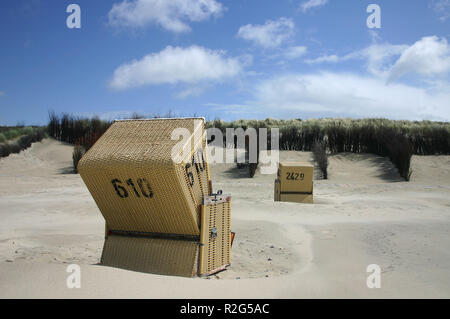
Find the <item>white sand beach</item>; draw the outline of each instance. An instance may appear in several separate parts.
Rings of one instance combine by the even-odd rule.
[[[217,164],[210,167],[214,188],[232,194],[232,228],[236,235],[232,251],[232,265],[227,270],[209,278],[182,278],[139,273],[98,265],[104,240],[104,220],[80,176],[72,173],[72,146],[48,138],[22,152],[0,160],[0,298],[450,298],[450,167],[450,156],[414,156],[412,160],[413,175],[410,182],[403,181],[388,159],[369,154],[341,154],[330,157],[329,180],[314,180],[314,205],[273,202],[273,182],[276,175],[261,175],[259,171],[253,179],[247,177],[247,169],[239,170],[232,164]],[[81,289],[70,289],[66,287],[67,267],[70,263],[81,266]],[[366,267],[377,263],[382,269],[380,289],[368,289]],[[305,152],[281,151],[280,160],[311,160],[312,154]]]

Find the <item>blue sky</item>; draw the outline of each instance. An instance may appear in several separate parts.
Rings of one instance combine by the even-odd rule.
[[[450,114],[450,0],[422,0],[418,1],[396,0],[287,0],[273,1],[251,0],[118,0],[114,1],[98,0],[2,0],[0,6],[0,125],[31,124],[46,124],[49,110],[83,116],[99,115],[103,119],[123,118],[134,112],[149,115],[164,115],[170,112],[182,116],[194,115],[231,120],[242,118],[380,117],[417,120],[424,119],[449,121]],[[66,7],[73,3],[81,7],[81,29],[68,29]],[[368,29],[366,21],[370,14],[365,11],[370,4],[377,4],[381,9],[381,28]]]

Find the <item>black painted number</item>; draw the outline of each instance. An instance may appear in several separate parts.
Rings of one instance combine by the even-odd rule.
[[[153,193],[150,184],[145,178],[140,178],[136,181],[139,188],[139,191],[136,187],[134,182],[131,178],[126,181],[126,185],[128,185],[128,189],[132,190],[137,198],[141,198],[141,195],[146,198],[153,198]],[[113,185],[117,195],[121,198],[125,198],[129,197],[129,193],[127,189],[123,184],[121,180],[117,179],[114,179],[111,181]]]
[[[200,174],[206,170],[206,165],[202,149],[200,149],[193,155],[191,163],[187,163],[185,167],[186,174],[188,178],[188,182],[191,187],[193,187],[195,182],[194,175],[191,168],[195,167],[195,172],[196,170],[199,180],[200,178]]]
[[[289,173],[288,171],[287,175],[286,180],[298,181],[300,181],[298,180],[303,181],[305,176],[304,173]]]
[[[186,173],[188,177],[189,185],[192,187],[194,184],[194,176],[192,172],[188,170],[191,168],[191,164],[189,163],[187,163],[185,167]]]
[[[121,181],[117,179],[114,179],[113,181],[112,179],[112,183],[118,196],[122,198],[127,198],[128,196],[128,192],[124,187],[120,185],[121,183]]]
[[[128,179],[127,181],[127,185],[131,187],[132,187],[132,188],[134,191],[135,195],[139,198],[140,198],[140,194],[139,193],[136,189],[132,179]]]
[[[144,197],[151,198],[153,197],[153,193],[149,182],[144,178],[140,178],[139,180],[138,178],[138,184],[141,192]]]

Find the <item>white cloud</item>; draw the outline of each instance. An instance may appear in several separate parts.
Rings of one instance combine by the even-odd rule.
[[[407,74],[418,74],[427,77],[437,75],[444,75],[450,72],[450,47],[446,39],[444,38],[440,40],[437,36],[432,36],[423,38],[405,50],[390,71],[389,78],[390,80],[399,78]]]
[[[357,60],[363,60],[366,70],[365,75],[358,74],[354,71],[345,73],[333,72],[321,72],[309,74],[298,73],[276,76],[260,82],[254,87],[253,100],[247,104],[255,106],[255,111],[280,117],[292,117],[294,113],[312,117],[322,116],[381,117],[416,120],[424,119],[449,121],[450,117],[449,103],[450,99],[450,84],[448,76],[450,72],[450,48],[446,39],[434,36],[423,38],[411,45],[395,45],[375,42],[366,48],[344,55],[324,55],[313,59],[305,60],[305,63],[315,64],[324,63],[336,63]],[[408,77],[411,82],[397,82],[393,81],[411,73],[419,76]]]
[[[305,60],[305,63],[310,64],[329,63],[334,63],[338,62],[343,59],[340,58],[336,55],[325,55],[314,59],[309,59]]]
[[[254,93],[254,100],[252,104],[257,105],[259,110],[263,109],[274,116],[290,116],[297,114],[315,116],[326,114],[326,116],[378,117],[385,117],[399,119],[417,119],[450,120],[450,110],[447,105],[450,100],[450,85],[446,83],[435,87],[421,88],[395,83],[387,83],[380,78],[367,77],[349,73],[334,73],[326,72],[314,74],[292,74],[279,76],[263,81],[256,86]]]
[[[370,29],[372,30],[368,30],[368,33],[372,41],[372,43],[376,43],[381,40],[381,38],[379,34],[376,30]]]
[[[236,76],[242,71],[242,62],[237,58],[226,58],[224,52],[211,50],[197,46],[193,46],[186,48],[168,46],[159,53],[153,53],[146,56],[139,60],[134,60],[118,67],[114,72],[113,78],[110,82],[110,87],[117,90],[147,85],[168,84],[172,84],[183,83],[191,85],[214,81],[219,81]]]
[[[224,11],[223,5],[215,0],[172,0],[168,1],[154,0],[124,0],[122,3],[114,4],[108,15],[109,23],[114,26],[137,27],[143,27],[151,24],[155,24],[160,26],[167,30],[174,32],[186,32],[191,30],[187,22],[195,22],[207,20],[212,16],[217,17]]]
[[[206,90],[207,86],[208,85],[203,85],[201,86],[190,86],[184,89],[176,94],[176,97],[180,99],[184,99],[188,97],[195,97],[199,96]]]
[[[446,21],[450,16],[450,0],[434,0],[430,1],[430,3],[431,8],[439,15],[439,19],[442,21]]]
[[[286,49],[283,54],[285,58],[290,59],[296,59],[303,56],[307,53],[307,47],[303,46],[294,46]]]
[[[240,27],[237,36],[243,39],[254,42],[256,44],[266,48],[272,48],[280,46],[284,42],[290,38],[294,35],[294,31],[295,25],[292,19],[282,17],[275,21],[270,20],[266,21],[264,25],[254,25],[248,24],[244,26]]]
[[[407,45],[394,45],[386,43],[387,44],[374,44],[354,54],[350,54],[347,58],[349,59],[354,58],[359,58],[366,59],[367,63],[367,69],[371,74],[382,77],[387,77],[390,71],[392,64],[408,47]]]
[[[0,91],[0,96],[3,96],[5,93],[6,92]]]
[[[393,45],[388,43],[382,44],[373,44],[368,47],[343,56],[331,55],[320,56],[318,58],[305,60],[305,63],[311,64],[344,62],[349,60],[358,59],[366,60],[366,67],[368,72],[379,77],[385,78],[389,80],[395,80],[407,74],[417,74],[423,77],[439,75],[447,75],[450,71],[450,46],[445,38],[440,39],[436,36],[432,36],[423,38],[412,45]]]
[[[305,2],[303,2],[300,6],[301,10],[304,12],[305,12],[313,8],[322,6],[328,3],[328,0],[309,0]]]
[[[330,63],[337,63],[355,59],[366,60],[366,68],[368,72],[374,75],[382,77],[387,77],[394,61],[409,47],[406,45],[392,45],[387,43],[385,44],[373,44],[361,50],[359,50],[343,56],[333,55],[326,55],[318,57],[319,58],[305,60],[305,63],[311,64]]]

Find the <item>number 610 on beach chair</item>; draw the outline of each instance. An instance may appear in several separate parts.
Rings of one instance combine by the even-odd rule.
[[[231,224],[231,196],[220,193],[213,195],[209,168],[206,156],[206,142],[205,121],[201,118],[183,118],[178,119],[126,120],[115,121],[111,126],[79,162],[78,169],[83,180],[95,201],[106,222],[106,235],[101,260],[103,265],[150,273],[191,277],[197,275],[208,275],[224,269],[231,263],[230,253],[232,241]]]

